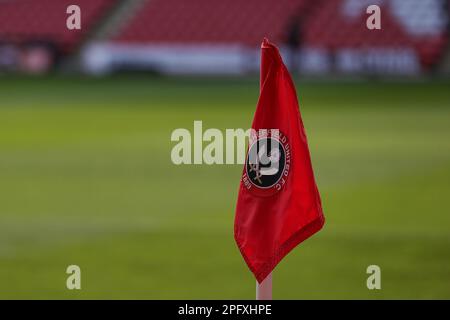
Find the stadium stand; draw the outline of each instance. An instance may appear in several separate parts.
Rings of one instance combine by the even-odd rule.
[[[65,0],[0,0],[0,41],[18,44],[26,43],[32,41],[43,41],[55,45],[62,54],[73,52],[81,42],[93,26],[100,21],[107,9],[117,1],[115,0],[79,0],[75,1]],[[65,27],[67,18],[66,9],[70,4],[75,4],[79,5],[82,11],[82,30],[69,30]]]
[[[414,74],[429,70],[442,60],[448,46],[449,24],[449,0],[235,0],[61,0],[0,0],[0,44],[21,44],[33,41],[41,41],[53,44],[60,54],[67,55],[82,49],[83,63],[87,70],[94,72],[106,72],[120,67],[149,68],[168,73],[241,73],[258,70],[258,46],[264,36],[278,44],[292,63],[291,67],[303,72],[316,73],[342,72],[347,73],[377,73]],[[78,4],[82,10],[82,31],[65,29],[66,9],[69,4]],[[380,5],[382,12],[382,30],[368,30],[366,26],[366,8],[373,4]],[[97,37],[89,37],[97,29]]]
[[[437,62],[444,51],[448,37],[448,32],[447,28],[448,18],[444,10],[444,1],[438,0],[411,0],[405,1],[393,0],[389,1],[339,0],[329,0],[321,3],[319,10],[315,10],[315,15],[310,17],[306,37],[306,41],[310,46],[325,47],[335,51],[341,48],[359,48],[367,50],[389,48],[394,49],[413,50],[418,57],[422,67],[428,68]],[[377,3],[380,5],[382,14],[382,29],[374,31],[360,27],[365,25],[366,18],[365,9],[368,5]]]
[[[327,72],[332,68],[346,72],[375,72],[414,73],[428,69],[438,62],[447,44],[448,34],[448,13],[444,10],[445,0],[325,0],[281,0],[276,2],[268,0],[229,1],[211,0],[147,0],[145,4],[129,23],[112,39],[114,43],[133,46],[146,45],[159,50],[163,47],[169,48],[174,45],[179,52],[182,46],[191,48],[196,45],[205,50],[205,46],[239,46],[243,48],[255,48],[266,35],[276,43],[286,43],[288,36],[289,21],[297,15],[302,20],[300,33],[303,51],[301,59],[314,67],[309,71]],[[378,4],[382,10],[382,30],[369,30],[365,27],[367,18],[366,7],[372,4]]]
[[[138,13],[134,18],[114,40],[121,42],[142,43],[175,43],[198,44],[242,44],[250,46],[257,46],[266,35],[276,42],[284,42],[284,34],[287,22],[292,13],[301,11],[314,4],[308,0],[279,0],[275,1],[261,0],[229,0],[225,1],[211,0],[194,0],[190,1],[174,0],[150,0]]]

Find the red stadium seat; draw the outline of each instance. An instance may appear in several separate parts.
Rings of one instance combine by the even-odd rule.
[[[2,0],[0,3],[0,40],[22,43],[29,41],[41,40],[54,43],[64,54],[74,50],[90,29],[97,23],[104,13],[117,0],[79,0],[75,1],[65,0]],[[75,3],[80,6],[81,11],[82,25],[81,30],[68,30],[66,26],[66,21],[67,17],[66,8],[70,5]]]

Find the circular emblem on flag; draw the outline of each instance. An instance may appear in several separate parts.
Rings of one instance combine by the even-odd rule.
[[[279,130],[260,130],[253,132],[250,138],[250,144],[246,160],[244,173],[242,181],[244,186],[255,195],[268,196],[280,191],[284,186],[289,173],[290,165],[290,147],[286,136],[282,134]]]

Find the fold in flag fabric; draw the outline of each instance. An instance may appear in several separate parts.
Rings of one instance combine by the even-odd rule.
[[[307,141],[300,113],[294,84],[276,46],[264,39],[261,48],[261,70],[260,95],[253,122],[246,159],[240,185],[237,203],[234,230],[236,242],[243,257],[260,284],[282,259],[297,245],[321,229],[324,223],[320,197],[314,178]]]

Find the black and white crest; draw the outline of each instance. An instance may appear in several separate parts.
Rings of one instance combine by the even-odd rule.
[[[279,191],[284,184],[283,178],[287,177],[289,170],[290,156],[290,152],[286,137],[281,135],[276,130],[277,134],[273,134],[257,135],[254,139],[249,148],[245,166],[244,183],[248,189],[259,189],[263,194],[272,193],[271,190],[275,191]]]

